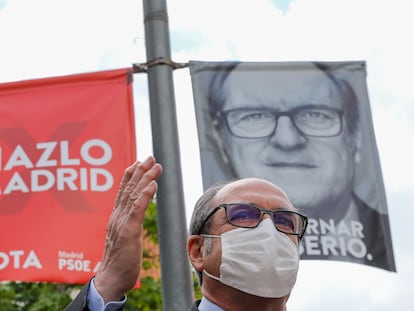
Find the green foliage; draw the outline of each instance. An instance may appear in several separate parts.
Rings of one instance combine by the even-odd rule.
[[[134,311],[138,310],[143,311],[162,311],[161,279],[155,280],[151,277],[142,277],[141,280],[141,288],[132,290],[127,294],[127,303],[124,310],[127,311]]]
[[[28,282],[2,282],[0,285],[0,311],[62,311],[71,300],[70,295],[74,290],[79,290],[82,285]],[[139,289],[134,289],[127,293],[127,303],[124,309],[126,311],[158,311],[162,310],[162,301],[161,280],[149,276],[141,278],[141,285]],[[152,202],[148,208],[144,222],[144,227],[147,234],[147,238],[154,243],[158,244],[156,203]],[[158,258],[153,255],[149,250],[143,249],[143,270],[158,268],[159,263]],[[193,275],[194,289],[196,299],[201,299],[201,293],[198,284],[197,278]]]
[[[199,282],[198,277],[194,271],[192,274],[193,284],[194,294],[195,300],[200,300],[202,297],[201,289],[199,285]]]
[[[4,283],[6,284],[0,284],[0,311],[7,311],[12,310],[14,309],[13,305],[16,297],[16,293],[12,285],[10,284]]]
[[[152,201],[147,210],[143,225],[146,232],[148,238],[154,243],[158,244],[157,220],[157,215],[156,202]]]
[[[62,310],[71,301],[70,294],[71,291],[79,287],[79,285],[73,285],[49,283],[41,283],[35,282],[31,283],[25,282],[8,282],[0,284],[0,311],[39,311]]]

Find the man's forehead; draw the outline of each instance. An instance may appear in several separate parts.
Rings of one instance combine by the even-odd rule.
[[[228,184],[218,191],[213,200],[215,206],[225,203],[236,203],[245,202],[254,203],[263,208],[285,207],[294,209],[294,208],[285,191],[278,186],[265,180],[257,178],[244,178]]]
[[[255,71],[235,68],[229,75],[223,86],[226,96],[226,106],[239,105],[243,105],[247,101],[260,106],[260,102],[265,106],[274,104],[280,101],[281,104],[287,104],[287,107],[305,104],[310,104],[336,106],[340,108],[340,99],[338,91],[332,80],[322,71],[316,68],[305,70],[259,70]],[[227,110],[233,107],[226,107]]]
[[[230,81],[234,79],[237,80],[250,79],[250,83],[252,78],[261,78],[265,79],[269,77],[272,77],[280,79],[283,81],[286,81],[285,77],[288,77],[293,80],[298,79],[298,80],[305,79],[315,79],[330,80],[327,74],[321,69],[314,65],[310,65],[306,67],[293,68],[287,67],[280,67],[256,68],[246,64],[242,63],[233,69],[229,74],[225,82]],[[269,81],[270,83],[273,81]]]

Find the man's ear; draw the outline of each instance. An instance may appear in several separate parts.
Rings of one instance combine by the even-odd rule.
[[[187,249],[190,261],[193,267],[198,271],[202,271],[204,268],[204,261],[202,249],[204,238],[198,235],[191,235],[188,240],[187,245]]]
[[[212,135],[217,145],[222,159],[224,164],[227,165],[229,164],[229,159],[226,151],[225,144],[223,140],[223,136],[221,134],[221,127],[218,120],[214,120],[213,123],[213,128]]]
[[[354,161],[357,165],[361,160],[361,153],[362,139],[362,135],[360,129],[358,129],[355,134],[355,143],[354,149],[355,147],[354,154]]]

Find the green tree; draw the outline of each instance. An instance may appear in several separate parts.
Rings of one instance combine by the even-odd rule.
[[[0,284],[0,311],[35,311],[58,310],[62,310],[71,300],[70,293],[80,287],[80,285],[61,284],[49,283],[41,283],[35,282],[31,283],[25,282],[8,282]]]
[[[79,290],[83,285],[30,282],[2,282],[0,285],[0,311],[61,311],[71,300],[71,294]],[[133,289],[127,293],[128,299],[125,307],[125,311],[158,311],[162,309],[161,279],[156,277],[149,276],[145,276],[140,279],[141,284],[139,289]],[[156,203],[152,202],[149,207],[144,222],[144,226],[146,233],[146,238],[156,245],[158,245],[157,222]],[[159,268],[159,255],[154,253],[153,249],[146,249],[144,246],[143,255],[143,273],[150,270],[155,271]],[[195,297],[199,299],[201,295],[196,278],[194,276],[194,283]]]

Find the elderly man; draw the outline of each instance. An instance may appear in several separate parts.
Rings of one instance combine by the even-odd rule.
[[[190,310],[208,311],[213,310],[268,310],[279,311],[286,310],[286,302],[295,283],[299,264],[298,244],[306,229],[307,219],[294,208],[284,191],[270,182],[255,178],[247,178],[215,186],[206,191],[197,202],[191,221],[191,235],[188,240],[188,252],[191,263],[200,276],[203,298],[192,306]],[[125,293],[134,286],[141,268],[142,243],[142,225],[145,211],[157,189],[155,180],[161,175],[162,167],[152,157],[127,169],[123,178],[120,189],[115,201],[115,207],[109,221],[103,261],[95,277],[65,310],[121,310],[125,302]]]

